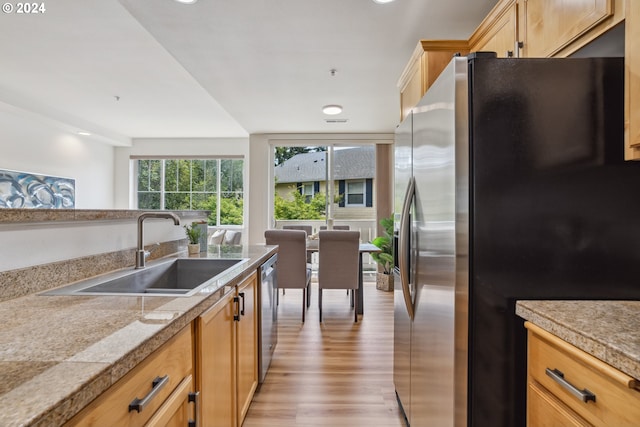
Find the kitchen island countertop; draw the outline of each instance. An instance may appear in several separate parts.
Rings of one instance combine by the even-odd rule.
[[[222,275],[212,284],[190,297],[134,296],[42,296],[35,294],[0,302],[0,423],[3,427],[16,426],[40,426],[61,425],[121,378],[159,347],[215,303],[236,284],[253,272],[277,250],[274,246],[216,247],[210,246],[208,252],[195,256],[211,258],[247,258],[244,262],[230,272]]]
[[[588,353],[634,378],[640,379],[640,301],[574,300],[569,301],[528,300],[516,302],[516,314],[580,349]]]

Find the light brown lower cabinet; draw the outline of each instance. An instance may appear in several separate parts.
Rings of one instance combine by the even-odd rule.
[[[203,314],[162,346],[65,424],[65,427],[79,426],[86,427],[198,427],[241,427],[258,384],[257,299],[257,273],[254,272]]]
[[[193,370],[193,330],[190,324],[140,363],[137,367],[122,378],[64,425],[66,426],[101,427],[111,426],[126,427],[153,426],[176,426],[187,427],[196,420],[196,407],[197,395],[194,391]]]
[[[201,400],[201,426],[238,427],[242,425],[258,383],[257,320],[256,312],[257,274],[254,273],[237,286],[234,292],[229,293],[196,320],[196,333],[197,347],[196,358],[198,377],[198,388]]]
[[[640,393],[637,380],[529,322],[524,323],[528,331],[528,378],[527,401],[527,427],[603,426],[618,427],[637,427],[640,423]]]

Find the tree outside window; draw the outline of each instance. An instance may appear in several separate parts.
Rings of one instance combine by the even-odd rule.
[[[244,162],[240,159],[139,159],[137,163],[138,178],[137,199],[139,209],[196,210],[210,210],[209,225],[243,225],[243,172]]]

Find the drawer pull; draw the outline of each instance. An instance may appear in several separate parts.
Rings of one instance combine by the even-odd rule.
[[[190,392],[188,395],[188,402],[190,403],[194,403],[194,419],[188,421],[188,427],[199,427],[199,418],[198,418],[200,402],[200,392]]]
[[[576,387],[570,383],[564,378],[564,374],[559,370],[555,369],[546,368],[545,372],[551,378],[577,398],[584,402],[592,401],[595,402],[596,398],[595,394],[586,389],[581,390]]]
[[[135,398],[129,405],[129,412],[136,410],[137,412],[141,412],[147,404],[151,402],[158,393],[169,381],[169,375],[165,375],[164,377],[156,377],[152,382],[152,389],[145,397],[141,399]]]
[[[242,307],[240,311],[240,315],[243,316],[245,315],[245,294],[244,292],[240,292],[239,295],[241,297],[242,301]]]
[[[233,301],[236,306],[236,310],[233,318],[234,318],[234,321],[240,321],[240,298],[237,296],[236,295],[233,299]]]

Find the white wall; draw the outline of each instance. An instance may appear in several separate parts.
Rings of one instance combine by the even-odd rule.
[[[270,189],[272,185],[273,177],[273,163],[268,135],[251,135],[250,148],[250,156],[252,160],[249,179],[249,204],[251,208],[248,212],[248,222],[249,226],[248,237],[248,243],[252,244],[265,243],[264,230],[271,228],[269,224],[273,203]]]
[[[0,272],[59,261],[135,248],[137,244],[137,220],[124,221],[85,221],[73,223],[0,225]],[[144,222],[144,245],[177,240],[186,238],[182,226],[174,226],[172,221],[161,219],[149,219]]]
[[[37,118],[13,111],[9,108],[0,108],[0,169],[6,169],[75,179],[76,189],[76,209],[112,209],[114,204],[114,190],[113,173],[114,147],[64,130]]]

